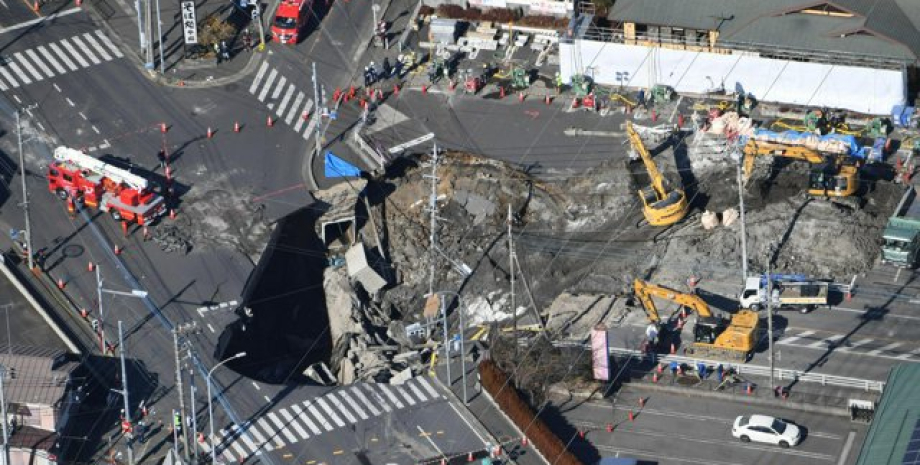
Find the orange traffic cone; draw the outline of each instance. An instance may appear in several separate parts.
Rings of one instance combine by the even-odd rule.
[[[166,133],[168,129],[168,128],[165,122],[161,123],[160,124],[160,129],[161,133]]]
[[[474,459],[473,454],[472,452],[469,452],[467,456],[467,461],[469,462],[473,462]]]
[[[87,268],[89,272],[93,272],[95,268],[95,267],[94,263],[90,261],[88,264]]]
[[[670,348],[670,354],[672,354],[672,355],[676,353],[676,348],[674,343],[671,343]]]
[[[422,85],[421,90],[422,94],[427,94],[427,87],[424,85]]]
[[[659,377],[658,373],[653,373],[653,383],[657,383],[659,381]]]
[[[633,411],[630,410],[628,413],[628,418],[630,422],[634,421],[635,416],[634,415]]]
[[[518,98],[519,102],[523,102],[525,98],[524,94],[523,92],[519,92],[519,94]]]
[[[121,253],[121,247],[117,245],[115,245],[113,251],[115,255],[120,255]]]
[[[394,84],[393,93],[393,95],[398,95],[400,89],[398,84]]]
[[[547,94],[545,97],[545,103],[546,105],[550,105],[552,101],[551,96]]]
[[[63,278],[58,278],[57,283],[56,283],[58,288],[61,290],[62,290],[65,288],[66,284]]]
[[[579,434],[580,439],[584,439],[585,437],[585,432],[583,430],[579,430],[578,434]]]
[[[657,365],[656,370],[658,374],[662,374],[664,370],[664,364],[658,364],[658,367]]]
[[[86,319],[88,317],[88,313],[86,309],[85,308],[81,308],[80,313],[82,318]]]
[[[169,217],[171,220],[175,220],[177,215],[175,209],[170,209],[169,216]]]
[[[678,128],[682,128],[684,123],[684,119],[683,115],[678,115]]]
[[[521,440],[521,444],[523,447],[527,447],[528,445],[528,440],[526,436],[523,436]]]
[[[753,393],[753,385],[750,383],[749,382],[746,386],[745,390],[748,395],[752,395]]]
[[[210,139],[213,137],[213,131],[211,127],[208,127],[207,130],[207,138]]]
[[[640,408],[644,408],[645,403],[645,399],[642,397],[641,396],[638,400],[638,404]]]
[[[609,433],[612,433],[613,431],[613,426],[611,423],[607,423],[606,427],[606,431]]]
[[[505,97],[506,93],[504,86],[500,86],[499,89],[500,93],[499,94],[499,98],[502,99]]]
[[[651,118],[652,122],[657,122],[657,114],[655,110],[652,110],[651,114]]]
[[[234,125],[233,131],[237,133],[239,133],[241,129],[239,122],[235,122]]]
[[[33,11],[37,13],[40,9],[40,6],[38,0],[35,0],[32,7]]]
[[[267,127],[273,127],[274,122],[273,121],[272,117],[269,115],[267,118],[266,123]]]

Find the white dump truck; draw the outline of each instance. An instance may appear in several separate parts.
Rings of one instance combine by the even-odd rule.
[[[828,306],[828,299],[829,283],[824,281],[810,280],[800,275],[771,275],[773,291],[772,302],[774,309],[789,308],[798,308],[801,312],[806,313],[819,306]],[[740,307],[756,311],[756,310],[767,307],[767,279],[766,275],[747,277],[745,287],[739,298]]]

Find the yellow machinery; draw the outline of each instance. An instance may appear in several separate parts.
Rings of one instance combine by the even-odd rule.
[[[660,172],[638,133],[634,129],[631,122],[627,122],[627,133],[632,147],[640,156],[650,177],[651,185],[639,189],[639,196],[643,203],[643,213],[647,221],[654,226],[670,226],[680,221],[687,215],[689,207],[685,193],[680,189],[669,189],[667,181]]]
[[[856,166],[843,162],[848,158],[841,155],[826,155],[806,147],[750,140],[744,148],[744,157],[743,170],[745,183],[751,177],[755,156],[767,156],[782,157],[809,162],[814,166],[809,175],[808,193],[815,196],[836,197],[849,197],[855,195],[859,189],[858,170]]]
[[[743,309],[734,314],[729,322],[721,318],[713,316],[708,305],[698,295],[683,293],[637,279],[634,282],[634,293],[642,303],[650,321],[656,325],[660,325],[660,318],[652,297],[656,297],[679,304],[696,312],[698,318],[693,330],[695,342],[684,350],[686,354],[703,357],[710,357],[732,361],[745,362],[756,345],[756,335],[759,324],[759,318],[756,312]]]

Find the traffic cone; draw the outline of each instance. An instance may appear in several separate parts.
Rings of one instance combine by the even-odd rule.
[[[519,102],[523,102],[525,97],[523,92],[519,92],[519,94],[518,98]]]
[[[656,122],[657,120],[657,114],[655,110],[652,110],[651,114],[651,118],[652,122]]]
[[[121,225],[123,233],[123,236],[126,237],[128,236],[128,226],[126,221],[121,221]]]
[[[170,209],[169,216],[169,217],[171,220],[175,220],[177,215],[175,209]]]
[[[398,84],[394,84],[393,93],[393,95],[398,95],[400,89]]]
[[[523,447],[527,447],[529,442],[526,436],[523,436],[521,440],[521,444]]]
[[[35,0],[32,7],[33,11],[37,13],[38,12],[40,11],[40,8],[38,0]]]
[[[550,96],[550,95],[547,94],[545,97],[545,103],[546,105],[550,105],[552,100]]]
[[[579,101],[577,97],[574,97],[571,106],[572,109],[575,109],[579,107]]]
[[[612,433],[613,431],[613,426],[611,423],[607,423],[606,426],[606,430],[608,433]]]
[[[80,313],[82,318],[86,319],[88,317],[88,313],[86,309],[85,308],[81,308]]]
[[[638,400],[638,404],[640,408],[644,408],[645,404],[645,399],[642,397],[641,396]]]
[[[680,318],[682,319],[686,319],[687,317],[686,308],[684,307],[681,308]]]
[[[171,180],[171,169],[169,165],[166,165],[165,170],[165,176],[168,182],[169,181]]]
[[[659,381],[659,377],[658,373],[653,373],[653,383],[657,383]]]
[[[584,439],[585,437],[585,432],[583,430],[579,430],[578,434],[579,434],[580,439]]]
[[[656,369],[658,374],[662,374],[664,370],[664,364],[659,364]]]
[[[444,458],[442,458],[440,462],[441,465],[447,465],[447,460]]]
[[[676,354],[676,348],[674,343],[671,343],[670,348],[670,354]]]
[[[273,127],[274,122],[270,114],[267,118],[266,123],[267,127]]]
[[[119,255],[121,254],[121,250],[120,246],[116,245],[115,245],[113,250],[115,255]]]
[[[753,393],[753,387],[751,383],[748,383],[746,386],[745,391],[748,395],[752,395]]]
[[[630,422],[634,421],[634,414],[632,410],[631,409],[628,413],[628,418]]]
[[[682,127],[684,123],[684,119],[683,115],[678,115],[678,128],[682,128]]]
[[[499,88],[500,92],[499,98],[502,99],[506,96],[506,92],[504,86],[500,86]]]
[[[422,85],[421,90],[422,94],[427,94],[427,87],[424,85]]]
[[[58,278],[57,283],[56,283],[58,288],[61,290],[62,290],[65,288],[66,284],[63,278]]]
[[[150,237],[148,226],[145,224],[143,227],[143,233],[142,240],[146,242],[147,241],[151,238]]]
[[[450,80],[449,83],[449,90],[453,91],[454,90],[455,90],[456,85],[454,81],[452,80]]]
[[[208,127],[207,130],[207,138],[210,139],[213,137],[213,131],[211,127]]]
[[[82,0],[76,0],[75,3],[75,4],[77,7],[81,7],[82,3]]]
[[[95,268],[94,262],[90,261],[89,260],[87,268],[89,272],[93,272]]]
[[[471,452],[469,452],[467,456],[467,462],[473,462],[474,460],[473,453]]]
[[[168,129],[166,123],[164,122],[162,123],[160,123],[160,129],[161,133],[166,133]]]
[[[350,86],[349,92],[348,95],[349,99],[353,99],[354,98],[356,94],[356,90],[354,86]]]
[[[68,213],[71,217],[75,215],[75,204],[72,198],[68,197],[67,202],[67,209]]]
[[[382,90],[378,89],[376,92],[376,98],[378,101],[382,101],[384,96]]]
[[[360,108],[364,109],[366,106],[366,100],[362,97],[359,102],[359,104]]]
[[[233,131],[237,133],[239,133],[241,129],[239,122],[235,122],[234,125]]]

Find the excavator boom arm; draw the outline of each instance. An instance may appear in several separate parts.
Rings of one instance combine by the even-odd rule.
[[[823,164],[826,160],[825,156],[818,152],[803,146],[790,145],[780,144],[750,140],[745,146],[744,151],[744,159],[743,168],[744,180],[747,181],[751,176],[755,157],[760,156],[768,156],[781,157],[804,161],[813,164]]]
[[[683,293],[661,286],[645,282],[637,278],[634,282],[634,293],[640,300],[647,313],[650,320],[654,323],[658,323],[660,319],[652,297],[656,297],[683,305],[692,309],[701,317],[711,317],[712,314],[707,304],[698,296],[691,294]]]
[[[664,179],[638,133],[634,128],[631,122],[627,122],[627,132],[631,145],[638,153],[642,159],[648,173],[651,179],[652,186],[660,198],[666,197],[667,193],[664,186]]]

